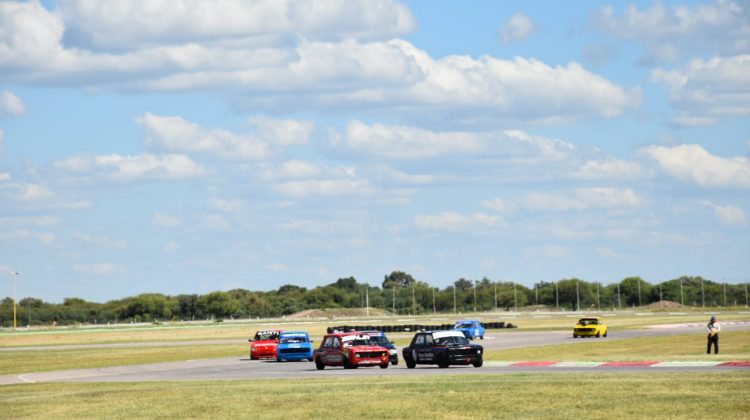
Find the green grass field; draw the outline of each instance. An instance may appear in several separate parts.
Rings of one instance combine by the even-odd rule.
[[[557,361],[710,361],[750,360],[750,331],[737,331],[735,332],[722,332],[720,343],[721,351],[719,355],[706,355],[706,339],[704,334],[691,334],[636,338],[616,340],[609,338],[596,339],[592,338],[580,339],[575,343],[544,346],[516,349],[489,351],[485,354],[485,360],[508,361],[542,360]]]
[[[225,418],[287,418],[297,416],[308,418],[399,418],[420,416],[434,418],[634,418],[700,418],[745,419],[750,411],[750,369],[725,371],[638,373],[631,372],[523,373],[447,376],[390,376],[360,377],[353,375],[319,379],[114,383],[77,383],[8,385],[0,387],[0,418]],[[0,374],[99,367],[223,357],[247,357],[247,339],[257,329],[269,328],[267,324],[248,323],[163,326],[91,330],[50,330],[35,332],[0,333],[0,346],[8,350],[0,353]],[[750,331],[727,331],[722,333],[720,356],[705,355],[705,336],[696,334],[626,339],[582,339],[566,344],[506,350],[489,350],[484,357],[489,361],[550,360],[554,361],[701,360],[750,360]],[[705,313],[684,315],[619,313],[607,318],[614,337],[617,331],[649,325],[705,321]],[[524,314],[514,321],[520,329],[496,331],[499,340],[511,339],[516,331],[570,330],[576,317],[560,315],[548,319]],[[157,347],[133,347],[64,349],[29,351],[11,347],[70,344],[135,343],[157,343]],[[278,322],[282,328],[308,330],[319,338],[328,326],[342,323],[329,320],[312,323]],[[748,320],[749,314],[721,315],[722,320]],[[398,347],[405,346],[410,334],[394,334]],[[172,341],[200,340],[196,345],[175,346]],[[236,338],[237,344],[211,343]]]
[[[12,385],[0,388],[0,402],[4,418],[355,418],[397,418],[418,417],[444,419],[513,418],[635,418],[746,419],[750,409],[750,373],[743,371],[732,372],[644,374],[584,373],[479,375],[475,376],[383,377],[344,377],[333,379],[270,380],[252,381],[67,384]]]

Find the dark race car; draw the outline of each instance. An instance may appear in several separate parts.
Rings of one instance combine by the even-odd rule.
[[[384,347],[389,349],[390,361],[391,365],[398,365],[398,354],[396,346],[386,337],[385,333],[378,331],[366,331],[361,333],[370,335],[373,344]]]
[[[454,330],[446,331],[432,331],[418,332],[414,337],[410,345],[403,349],[403,358],[408,368],[414,368],[418,364],[436,364],[443,369],[451,365],[466,365],[470,364],[476,367],[481,367],[483,363],[483,346],[470,343],[461,331]]]

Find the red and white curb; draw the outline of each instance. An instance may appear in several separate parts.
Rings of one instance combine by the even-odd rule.
[[[606,368],[629,367],[677,368],[682,367],[727,367],[750,368],[750,361],[618,361],[602,362],[580,361],[561,362],[557,361],[485,361],[483,365],[497,367],[548,367],[571,368],[591,368],[602,367]]]

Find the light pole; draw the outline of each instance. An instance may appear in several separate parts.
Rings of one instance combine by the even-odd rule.
[[[559,311],[559,295],[558,282],[555,282],[556,298],[556,311]]]
[[[456,287],[454,283],[453,288],[453,292],[454,310],[454,314],[457,313],[457,306],[456,291]]]
[[[20,274],[20,272],[11,271],[9,275],[13,276],[14,281],[13,288],[14,286],[13,308],[13,328],[15,331],[17,324],[17,317],[16,319],[17,311],[16,305],[17,299],[17,278]]]

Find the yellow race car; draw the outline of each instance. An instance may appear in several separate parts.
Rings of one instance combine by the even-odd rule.
[[[573,333],[573,338],[582,337],[607,337],[608,327],[602,318],[596,317],[587,317],[585,318],[581,318],[575,326]]]

